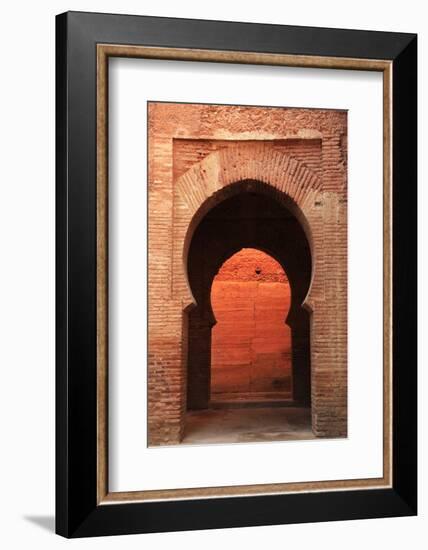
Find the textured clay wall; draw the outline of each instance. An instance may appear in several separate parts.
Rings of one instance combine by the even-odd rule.
[[[149,290],[149,330],[148,407],[149,445],[178,443],[183,435],[187,408],[188,322],[187,313],[194,303],[187,272],[187,255],[195,229],[211,209],[235,193],[257,192],[271,197],[290,208],[305,230],[310,240],[313,263],[313,280],[303,305],[311,314],[311,380],[312,426],[315,435],[321,437],[346,436],[347,430],[347,112],[334,110],[163,103],[152,102],[148,104],[149,146],[148,154]]]
[[[211,303],[216,322],[212,330],[211,365],[211,400],[220,394],[226,394],[229,399],[236,393],[275,392],[291,394],[291,331],[285,322],[290,306],[290,286],[283,270],[279,263],[263,252],[253,249],[243,249],[225,262],[214,279],[211,291]]]

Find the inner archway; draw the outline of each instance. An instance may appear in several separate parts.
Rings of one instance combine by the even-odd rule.
[[[212,329],[210,399],[212,405],[229,402],[252,402],[266,400],[292,399],[292,353],[291,328],[285,323],[291,304],[291,292],[288,279],[282,266],[273,258],[264,252],[253,248],[244,248],[225,261],[214,278],[211,289],[211,304],[216,322]]]
[[[232,412],[241,409],[243,415],[254,414],[253,420],[257,422],[264,406],[263,414],[271,414],[278,426],[271,425],[270,435],[273,439],[307,437],[311,435],[310,313],[303,306],[311,281],[312,265],[310,244],[300,222],[286,203],[259,187],[243,182],[241,190],[219,201],[202,217],[193,233],[187,256],[188,281],[196,304],[188,310],[186,318],[187,348],[187,417],[184,442],[189,442],[189,427],[195,433],[203,434],[205,422],[215,430],[222,429],[225,420],[215,416],[220,409]],[[271,276],[277,285],[288,285],[288,302],[266,296],[265,307],[256,312],[259,318],[269,309],[275,309],[276,320],[258,323],[262,336],[254,336],[254,360],[248,357],[252,353],[247,344],[234,338],[227,326],[222,329],[222,306],[212,289],[230,269],[222,273],[222,266],[233,268],[234,256],[243,261],[243,250],[256,250],[260,257],[269,259]],[[259,265],[246,266],[239,261],[241,276],[254,277],[263,276]],[[283,428],[298,414],[297,424],[304,427],[304,434],[283,433]],[[251,300],[235,295],[229,301],[231,306],[251,307]],[[234,420],[233,426],[242,426],[250,420],[239,417]],[[241,325],[241,334],[249,339],[248,326]],[[240,322],[244,321],[244,311],[234,312]],[[274,343],[275,332],[283,344]],[[257,432],[257,441],[266,436]],[[216,346],[219,339],[224,341],[221,347]],[[261,293],[269,288],[262,286]],[[246,352],[247,362],[242,359]],[[198,439],[190,442],[204,442]]]

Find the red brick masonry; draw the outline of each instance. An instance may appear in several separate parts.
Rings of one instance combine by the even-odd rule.
[[[290,307],[290,287],[284,271],[278,262],[263,252],[253,249],[243,249],[225,262],[214,279],[211,291],[211,302],[216,323],[212,330],[211,367],[211,397],[215,398],[216,394],[227,394],[230,399],[237,393],[272,392],[289,392],[291,398],[291,329],[285,323]]]
[[[268,197],[288,210],[303,228],[310,246],[312,261],[312,276],[309,291],[302,305],[310,314],[310,349],[312,428],[315,435],[321,437],[344,437],[347,430],[347,112],[330,110],[159,103],[148,103],[149,145],[148,151],[149,229],[149,333],[148,402],[149,445],[179,443],[183,434],[187,404],[188,315],[195,303],[188,272],[188,254],[195,231],[210,211],[227,199],[247,193]]]

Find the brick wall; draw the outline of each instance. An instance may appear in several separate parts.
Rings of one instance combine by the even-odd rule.
[[[303,305],[311,314],[311,388],[313,432],[318,436],[345,436],[347,429],[347,304],[346,300],[347,286],[347,235],[346,112],[330,110],[150,103],[148,107],[149,135],[149,370],[148,406],[149,444],[179,443],[183,433],[187,403],[190,313],[194,305],[193,290],[190,286],[187,261],[194,233],[209,212],[224,201],[238,194],[258,193],[270,197],[290,210],[305,232],[311,247],[312,283]]]
[[[235,393],[279,392],[291,394],[291,329],[285,323],[290,307],[290,287],[284,271],[278,262],[263,252],[253,249],[244,249],[235,254],[224,263],[214,278],[211,290],[211,303],[216,322],[212,330],[211,365],[211,400],[219,394],[227,394],[230,399]]]

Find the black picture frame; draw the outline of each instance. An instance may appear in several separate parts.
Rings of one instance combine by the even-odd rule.
[[[56,533],[66,537],[77,537],[341,520],[415,515],[417,511],[417,217],[417,35],[411,34],[288,26],[72,12],[67,12],[56,17],[56,375]],[[384,60],[392,61],[392,216],[393,289],[392,294],[393,367],[392,388],[393,418],[393,480],[391,488],[329,491],[238,497],[97,504],[97,475],[96,270],[96,174],[97,168],[96,67],[96,46],[100,43],[211,50],[237,51]]]

